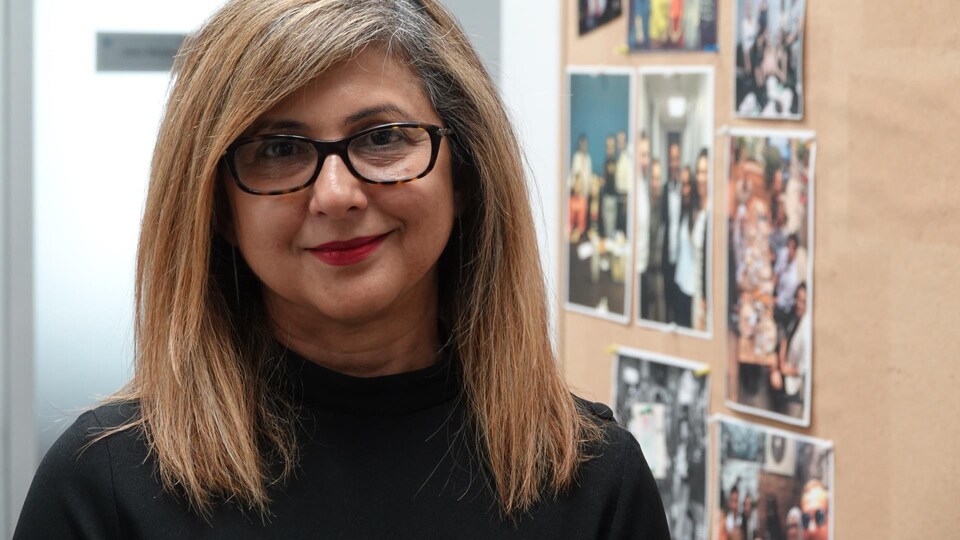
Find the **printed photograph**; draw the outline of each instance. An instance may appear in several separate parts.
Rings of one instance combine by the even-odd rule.
[[[633,78],[633,70],[577,71],[572,68],[569,77],[569,132],[567,190],[568,221],[565,233],[565,259],[567,263],[565,296],[568,309],[624,323],[629,322],[632,252],[631,238],[629,234],[631,190],[634,168],[631,101]]]
[[[815,141],[812,132],[791,132],[732,130],[729,142],[729,164],[727,188],[727,337],[727,401],[733,409],[796,425],[809,426],[812,372],[813,223]]]
[[[590,32],[618,17],[622,14],[621,0],[579,0],[579,34],[582,35]]]
[[[718,464],[717,468],[719,492],[714,538],[722,540],[832,540],[833,476],[834,455],[832,442],[803,436],[718,415]]]
[[[615,416],[620,424],[635,436],[657,482],[667,515],[672,537],[676,540],[706,540],[709,536],[706,495],[708,434],[707,429],[707,414],[709,403],[709,384],[708,367],[704,364],[628,348],[619,348],[614,365],[613,398]]]
[[[803,45],[805,10],[805,0],[737,0],[735,24],[736,47],[735,104],[735,115],[741,117],[801,120],[803,115]]]
[[[637,278],[634,301],[637,324],[664,330],[674,330],[708,338],[712,333],[712,217],[713,119],[714,115],[713,68],[708,66],[685,67],[643,68],[639,72],[637,101],[638,119],[634,233],[636,240],[635,274]]]
[[[628,45],[633,52],[693,51],[717,51],[717,0],[627,0],[629,4],[628,13]]]

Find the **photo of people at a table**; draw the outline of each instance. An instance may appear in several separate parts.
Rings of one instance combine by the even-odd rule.
[[[734,130],[730,136],[726,210],[727,217],[728,357],[727,399],[732,408],[797,425],[809,425],[813,314],[813,202],[815,142],[810,132],[752,132]]]

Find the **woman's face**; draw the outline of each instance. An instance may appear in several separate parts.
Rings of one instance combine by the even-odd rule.
[[[708,172],[708,159],[705,157],[700,157],[697,161],[696,177],[698,190],[702,201],[705,207],[708,199],[706,195],[707,194]]]
[[[264,300],[277,331],[305,336],[329,322],[358,326],[378,320],[403,325],[437,313],[436,263],[449,238],[456,210],[448,142],[443,138],[434,169],[426,177],[401,185],[370,185],[353,176],[339,156],[326,156],[316,182],[307,189],[286,195],[258,196],[242,192],[229,177],[225,178],[232,219],[227,228],[229,237],[264,285]],[[279,103],[252,124],[244,136],[271,134],[295,134],[322,140],[340,139],[367,127],[392,122],[409,121],[443,125],[416,76],[408,67],[386,55],[382,49],[370,47],[350,61],[339,64]]]
[[[798,288],[796,292],[795,307],[795,312],[798,319],[801,319],[805,315],[806,309],[806,304],[807,296],[805,288]]]

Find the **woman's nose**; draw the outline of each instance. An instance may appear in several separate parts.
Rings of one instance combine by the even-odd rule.
[[[352,211],[366,209],[368,202],[364,183],[352,174],[340,156],[332,154],[325,157],[316,180],[311,187],[311,198],[309,206],[310,212],[314,214],[323,214],[337,219],[345,217]]]

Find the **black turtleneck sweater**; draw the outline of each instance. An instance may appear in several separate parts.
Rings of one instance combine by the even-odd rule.
[[[114,435],[85,448],[92,434],[127,421],[138,413],[136,403],[102,406],[80,416],[44,457],[31,487],[14,534],[14,539],[252,538],[425,539],[521,538],[578,539],[607,538],[668,539],[667,525],[658,489],[635,439],[614,423],[608,409],[602,405],[579,402],[603,427],[608,441],[590,451],[594,458],[581,466],[576,484],[564,497],[547,497],[516,521],[502,518],[487,475],[471,450],[457,371],[449,360],[419,371],[384,377],[358,378],[332,372],[288,352],[291,394],[301,411],[297,437],[302,451],[295,475],[284,484],[271,488],[270,515],[266,521],[227,502],[218,504],[208,522],[188,510],[182,498],[164,491],[158,479],[156,461],[147,449],[142,434],[133,430]]]

